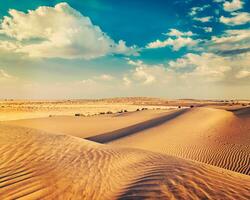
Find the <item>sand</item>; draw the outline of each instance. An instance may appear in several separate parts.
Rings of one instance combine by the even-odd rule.
[[[65,101],[59,102],[55,101],[33,102],[25,101],[9,102],[4,104],[12,106],[0,110],[1,114],[8,112],[8,116],[1,116],[5,121],[0,122],[0,199],[121,199],[238,199],[250,199],[250,108],[242,104],[228,105],[223,101],[208,101],[180,100],[179,104],[174,101],[147,98],[145,99],[137,98],[107,100]],[[128,111],[130,112],[89,116],[73,116],[76,109],[86,109],[86,105],[91,105],[92,109],[96,111],[100,109],[120,110],[126,108],[134,108]],[[135,111],[141,100],[141,108],[149,106],[149,110]],[[16,112],[24,112],[27,113],[20,118],[14,117]],[[31,111],[33,106],[40,114],[35,117]],[[193,103],[198,107],[191,108],[182,106]],[[59,112],[56,116],[48,117],[51,112]],[[167,106],[175,102],[174,107],[168,108]],[[245,105],[249,101],[244,101]],[[183,108],[178,108],[180,104]],[[30,111],[26,111],[29,106]]]
[[[132,147],[158,152],[190,159],[213,165],[238,172],[250,175],[250,114],[239,114],[219,109],[209,108],[202,107],[191,109],[179,116],[158,126],[147,129],[110,142],[113,145]]]
[[[148,198],[159,199],[212,199],[249,199],[250,176],[244,175],[202,164],[148,151],[126,148],[114,147],[110,145],[104,145],[71,136],[49,134],[26,128],[0,125],[0,151],[1,155],[0,170],[0,195],[1,199],[112,199],[144,199]]]
[[[119,131],[123,128],[134,127],[132,126],[137,125],[140,127],[144,127],[143,123],[144,124],[148,124],[152,120],[157,122],[161,119],[163,119],[171,113],[175,112],[175,110],[144,110],[139,112],[135,111],[124,113],[110,114],[87,117],[65,116],[60,116],[40,118],[27,119],[17,120],[13,120],[2,122],[4,124],[8,124],[37,129],[49,132],[56,133],[61,133],[75,136],[83,138],[87,138],[93,136],[98,136],[96,135],[112,132],[119,130]]]
[[[38,129],[49,132],[66,134],[75,136],[101,143],[107,143],[118,146],[137,148],[194,160],[246,174],[250,175],[250,137],[249,133],[250,127],[250,113],[248,108],[234,110],[234,112],[216,108],[198,107],[200,108],[167,110],[147,110],[143,111],[109,115],[102,115],[90,117],[75,117],[73,116],[17,120],[5,122],[3,123]]]

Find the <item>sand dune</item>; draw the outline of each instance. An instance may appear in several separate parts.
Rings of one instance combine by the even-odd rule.
[[[161,110],[151,110],[121,114],[97,116],[91,117],[58,117],[34,119],[21,120],[5,122],[3,123],[39,129],[55,133],[63,133],[103,143],[109,143],[116,146],[121,146],[138,148],[194,160],[202,162],[249,175],[250,173],[250,137],[249,133],[250,127],[250,121],[249,108],[238,109],[233,112],[220,109],[201,107],[201,108],[169,110],[171,111]]]
[[[112,133],[123,128],[133,127],[135,125],[139,124],[138,128],[149,123],[153,125],[154,120],[156,122],[164,120],[167,116],[176,111],[172,109],[169,110],[145,110],[137,112],[118,113],[114,114],[103,115],[99,115],[87,117],[63,116],[59,116],[42,118],[30,119],[14,120],[2,122],[0,123],[6,124],[15,125],[24,127],[33,128],[49,132],[56,133],[61,133],[75,136],[83,138],[86,138],[106,133]],[[150,121],[153,120],[153,122]]]
[[[153,199],[234,199],[249,199],[250,177],[245,175],[198,163],[184,160],[153,152],[129,148],[114,147],[110,145],[104,145],[71,136],[54,134],[50,134],[31,129],[12,126],[0,125],[0,195],[1,199],[140,199],[144,198]]]
[[[137,106],[132,98],[130,103],[123,99],[105,100],[96,101],[98,110],[94,102],[37,102],[13,103],[15,108],[13,114],[10,107],[4,107],[4,113],[10,111],[10,115],[0,116],[4,119],[12,119],[0,123],[0,199],[94,199],[215,199],[250,199],[250,141],[250,108],[239,104],[231,106],[215,102],[197,102],[193,100],[183,100],[181,105],[197,103],[200,107],[165,110],[160,109],[121,113],[90,116],[73,116],[71,112],[92,107],[93,111],[110,108],[119,110],[126,102],[130,106]],[[37,113],[43,112],[41,116],[48,116],[51,110],[62,116],[56,116],[31,119],[34,107]],[[145,99],[144,103],[153,106],[163,106],[169,102],[149,99]],[[16,111],[25,112],[27,119],[13,120]],[[107,101],[110,105],[102,107],[103,101]],[[118,100],[119,105],[111,105]],[[139,102],[143,99],[135,99]]]
[[[250,129],[250,119],[247,115],[247,111],[241,110],[241,113],[234,113],[223,110],[203,107],[205,108],[199,108],[191,109],[179,116],[158,126],[147,129],[110,142],[112,145],[132,147],[163,153],[195,160],[246,174],[250,175],[250,137],[249,133]]]

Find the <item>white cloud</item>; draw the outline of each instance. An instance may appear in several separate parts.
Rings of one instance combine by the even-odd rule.
[[[226,43],[237,42],[241,41],[245,39],[250,39],[250,29],[242,29],[240,30],[229,30],[225,31],[225,34],[220,37],[214,36],[213,35],[212,40],[213,42],[218,44],[219,43]]]
[[[241,0],[231,0],[233,1],[228,1],[224,2],[223,6],[224,10],[230,12],[238,10],[242,8],[244,4],[245,3]]]
[[[203,30],[206,32],[212,32],[213,30],[213,28],[211,27],[203,27]]]
[[[239,71],[236,75],[236,78],[240,79],[243,78],[250,77],[250,71],[245,70],[241,70],[243,71]]]
[[[228,51],[246,49],[250,49],[250,29],[243,29],[239,30],[228,30],[221,36],[220,37],[216,36],[212,36],[212,39],[206,45],[210,50],[217,51]]]
[[[201,18],[197,17],[194,17],[193,20],[199,21],[205,23],[206,22],[210,22],[213,18],[213,16],[209,16],[205,17],[199,17]]]
[[[204,31],[208,33],[213,31],[213,28],[211,27],[205,27],[194,25],[193,26],[193,27],[204,30]]]
[[[35,10],[29,10],[27,14],[13,9],[9,11],[10,16],[5,16],[1,24],[0,32],[19,41],[23,45],[14,50],[18,52],[28,53],[31,57],[39,57],[48,58],[52,57],[69,58],[77,58],[90,59],[100,57],[109,54],[132,54],[136,53],[135,47],[127,47],[125,42],[121,40],[117,43],[113,40],[97,26],[92,24],[91,20],[72,8],[66,3],[60,3],[53,7],[47,7],[43,6],[38,8]]]
[[[213,2],[217,3],[221,3],[226,1],[224,0],[213,0]]]
[[[170,29],[170,32],[169,32],[163,35],[173,36],[177,37],[186,36],[194,36],[195,34],[190,31],[186,32],[182,32],[176,29]]]
[[[2,69],[0,69],[0,81],[5,81],[3,82],[8,81],[13,81],[17,80],[17,77],[14,76],[10,74],[6,71]]]
[[[130,84],[132,83],[131,78],[134,82],[138,82],[143,84],[144,85],[150,85],[157,82],[162,82],[166,81],[167,77],[167,70],[162,64],[156,65],[150,65],[146,64],[140,60],[136,61],[128,60],[128,64],[136,67],[130,72]]]
[[[125,86],[130,86],[132,82],[127,76],[124,76],[123,79],[122,79]]]
[[[189,37],[185,38],[183,37],[179,37],[175,39],[169,38],[163,41],[157,40],[148,44],[147,47],[148,48],[162,48],[167,46],[171,46],[172,47],[174,51],[178,51],[180,49],[184,47],[192,47],[196,45],[197,45],[198,41],[193,39]]]
[[[202,11],[211,6],[209,5],[205,5],[202,7],[195,7],[191,8],[191,11],[189,13],[190,16],[193,16],[197,14],[197,13]]]
[[[73,82],[74,85],[88,86],[92,86],[97,83],[92,79],[90,78],[88,79],[86,79]]]
[[[228,61],[223,57],[210,53],[202,53],[201,55],[197,54],[187,53],[184,57],[180,58],[175,61],[171,61],[169,62],[169,66],[176,72],[182,75],[183,78],[187,79],[191,79],[196,80],[194,79],[199,79],[203,81],[217,81],[222,80],[225,76],[225,72],[229,71],[231,68]]]
[[[103,74],[99,76],[95,76],[94,78],[98,80],[106,81],[110,81],[114,79],[114,77],[112,75],[108,74]]]
[[[248,53],[240,55],[235,55],[231,57],[226,57],[214,54],[215,53],[203,53],[199,54],[189,53],[182,57],[175,60],[170,61],[165,64],[147,64],[142,61],[138,60],[136,61],[128,60],[128,64],[133,65],[135,68],[128,73],[124,77],[123,81],[128,85],[134,85],[138,84],[145,85],[157,85],[166,84],[173,85],[178,84],[182,85],[189,84],[193,85],[196,84],[206,84],[216,82],[214,83],[222,82],[226,83],[228,81],[232,82],[233,81],[237,82],[239,79],[248,77],[250,70],[250,58]]]
[[[232,13],[233,17],[227,17],[221,16],[220,18],[220,22],[231,26],[240,25],[245,24],[250,22],[250,14],[246,12],[235,12],[237,13]]]
[[[195,46],[199,41],[200,40],[195,40],[190,37],[196,35],[190,31],[186,32],[182,32],[176,29],[169,29],[171,30],[163,35],[170,36],[170,37],[162,41],[158,39],[155,41],[151,42],[146,45],[146,48],[151,49],[158,48],[162,48],[168,46],[172,47],[174,51],[178,51],[180,49],[184,47],[188,47],[189,48]],[[172,37],[174,38],[171,38]]]
[[[5,71],[6,70],[0,69],[0,79],[9,79],[13,77]]]

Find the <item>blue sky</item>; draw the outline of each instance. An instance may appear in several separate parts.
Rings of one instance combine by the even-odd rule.
[[[250,0],[225,0],[197,1],[193,0],[149,1],[138,0],[130,1],[100,0],[91,0],[81,1],[73,0],[63,1],[35,0],[31,2],[27,0],[21,1],[12,0],[0,6],[0,82],[1,98],[94,98],[120,96],[156,96],[174,98],[250,98],[250,94],[246,93],[250,88]]]

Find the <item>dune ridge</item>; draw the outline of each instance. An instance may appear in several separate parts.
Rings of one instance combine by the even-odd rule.
[[[110,142],[109,144],[120,146],[133,147],[185,158],[195,160],[227,169],[250,175],[250,137],[249,133],[250,127],[250,119],[245,117],[246,111],[243,117],[239,114],[237,115],[231,112],[223,110],[211,108],[195,108],[188,111],[165,123],[158,126],[147,129]]]
[[[250,176],[248,176],[194,162],[184,160],[153,152],[138,149],[114,147],[110,145],[104,145],[71,136],[50,134],[32,129],[4,125],[0,125],[0,197],[3,199],[62,199],[132,199],[151,198],[165,199],[167,198],[178,199],[180,196],[183,199],[198,198],[233,199],[249,199]]]
[[[108,143],[115,146],[120,146],[137,148],[198,161],[249,175],[250,173],[250,121],[249,108],[239,108],[228,111],[223,108],[218,109],[216,108],[198,107],[200,108],[167,110],[150,110],[109,115],[103,115],[91,117],[57,117],[37,119],[32,119],[3,122],[5,124],[12,124],[20,126],[35,128],[55,133],[60,133],[67,134],[103,143]]]

